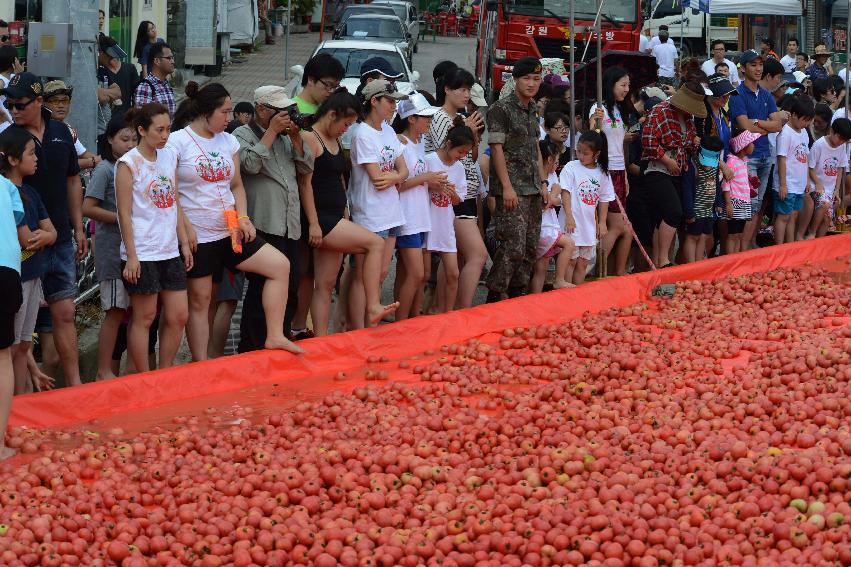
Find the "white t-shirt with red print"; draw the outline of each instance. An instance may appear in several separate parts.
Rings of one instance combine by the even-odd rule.
[[[429,192],[426,184],[421,184],[400,192],[400,199],[405,222],[400,231],[400,235],[411,235],[429,231],[431,227],[429,207]],[[403,144],[403,155],[409,172],[408,179],[416,177],[426,172],[424,145],[422,141],[418,143],[406,138],[407,143]]]
[[[223,212],[236,207],[230,185],[235,172],[234,155],[238,152],[239,143],[233,135],[225,132],[218,133],[211,140],[200,136],[188,126],[171,134],[166,147],[172,149],[178,156],[177,171],[178,189],[183,210],[196,232],[199,243],[213,242],[230,237]]]
[[[456,253],[457,249],[454,227],[455,214],[450,197],[440,193],[430,193],[430,209],[431,229],[426,238],[426,250],[433,252]],[[445,165],[436,152],[426,154],[425,159],[426,171],[446,173],[448,182],[455,185],[455,191],[459,199],[466,194],[467,188],[465,169],[462,162],[458,161],[450,166]]]
[[[394,169],[395,161],[402,153],[402,145],[393,129],[387,123],[382,123],[382,130],[377,130],[364,121],[358,128],[351,145],[350,154],[353,167],[349,184],[349,196],[352,220],[371,231],[376,233],[403,226],[405,220],[397,188],[393,186],[380,191],[376,190],[364,165],[370,163],[377,164],[381,172],[389,172]]]
[[[844,168],[848,168],[848,157],[844,144],[834,148],[828,141],[828,135],[816,141],[810,150],[809,157],[809,167],[813,169],[817,177],[824,187],[824,194],[821,202],[832,202],[839,172]]]
[[[809,139],[806,130],[796,132],[790,125],[785,124],[777,139],[776,151],[778,156],[786,157],[785,178],[787,191],[791,194],[804,194],[808,183]]]
[[[167,148],[158,150],[156,161],[150,161],[144,158],[137,148],[133,148],[119,159],[116,165],[116,171],[120,164],[126,164],[132,175],[132,212],[133,238],[138,261],[158,261],[171,259],[179,256],[179,243],[177,233],[178,214],[175,185],[176,155]],[[128,260],[123,237],[120,247],[120,256],[122,260]]]
[[[577,227],[572,234],[576,246],[592,246],[597,244],[596,229],[596,210],[599,202],[612,202],[615,197],[613,186],[610,176],[598,167],[588,168],[582,165],[578,159],[567,163],[562,170],[559,177],[559,183],[564,191],[569,191],[573,216]]]

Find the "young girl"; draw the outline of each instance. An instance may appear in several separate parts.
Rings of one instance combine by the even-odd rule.
[[[148,371],[148,349],[149,329],[156,315],[158,297],[162,303],[159,368],[167,368],[173,365],[187,319],[186,271],[192,267],[193,257],[183,222],[179,222],[180,213],[175,180],[177,159],[175,153],[165,147],[169,134],[170,120],[167,108],[158,103],[149,103],[142,107],[131,109],[125,117],[133,126],[139,138],[138,146],[127,152],[117,161],[115,179],[119,227],[122,239],[120,254],[124,264],[122,273],[133,313],[128,332],[128,351],[137,372]]]
[[[554,289],[573,287],[572,283],[566,280],[566,273],[572,257],[574,246],[572,238],[562,230],[554,207],[561,204],[566,218],[570,219],[571,226],[575,228],[569,202],[562,204],[561,198],[562,190],[555,172],[558,165],[559,148],[547,140],[541,140],[539,146],[544,168],[548,175],[548,187],[549,193],[545,201],[542,215],[541,234],[537,250],[538,256],[530,283],[530,292],[539,293],[543,290],[547,270],[551,257],[557,255],[555,278],[553,284]]]
[[[388,273],[396,238],[405,221],[397,187],[408,177],[408,170],[402,152],[402,146],[393,130],[387,122],[393,118],[397,101],[408,97],[396,91],[396,86],[380,78],[369,83],[362,89],[364,119],[353,138],[351,150],[352,171],[349,184],[351,215],[354,222],[384,238],[384,248],[379,274],[379,286]],[[355,258],[356,265],[348,297],[349,329],[356,329],[375,325],[386,315],[396,310],[398,302],[387,306],[371,303],[368,307],[365,292],[365,281],[376,276],[372,273],[367,273],[364,254],[358,254]]]
[[[726,164],[733,172],[733,177],[729,180],[722,181],[722,189],[725,203],[727,224],[727,253],[735,253],[742,250],[742,232],[747,221],[751,219],[751,189],[753,184],[749,177],[747,163],[747,156],[753,152],[754,147],[753,142],[762,135],[744,130],[745,131],[734,131],[730,143],[731,151],[727,158]]]
[[[426,155],[425,166],[427,171],[446,174],[446,181],[441,191],[432,193],[430,211],[431,229],[426,238],[424,260],[424,271],[426,280],[432,267],[431,253],[439,253],[443,268],[443,278],[438,284],[438,305],[431,311],[437,313],[454,310],[458,290],[459,276],[455,229],[455,215],[450,205],[459,203],[467,190],[465,170],[460,160],[470,151],[474,143],[474,134],[461,117],[456,117],[445,138],[444,144],[435,152]]]
[[[605,137],[595,131],[584,132],[577,145],[576,159],[564,166],[559,178],[559,184],[562,189],[562,202],[571,204],[567,212],[572,214],[575,224],[572,234],[575,245],[565,276],[565,281],[578,285],[584,282],[587,271],[588,263],[594,255],[598,239],[606,235],[607,227],[606,222],[609,202],[614,200],[614,188],[608,172],[608,151]]]
[[[396,242],[397,262],[396,296],[400,306],[396,313],[396,321],[411,317],[412,305],[421,305],[424,280],[423,250],[427,236],[431,228],[431,218],[429,189],[441,190],[446,180],[445,173],[437,171],[426,171],[425,151],[422,137],[428,130],[433,116],[440,108],[431,105],[421,93],[415,93],[399,104],[397,116],[393,125],[403,146],[403,155],[410,175],[399,187],[402,207],[406,223],[402,226]]]
[[[15,333],[15,316],[22,304],[22,291],[20,275],[21,265],[21,250],[16,227],[23,222],[25,212],[19,190],[6,178],[0,177],[0,296],[4,297],[0,305],[0,432],[6,432],[12,403],[14,384],[14,373],[10,346],[14,345]],[[0,436],[0,461],[15,455],[15,449],[5,446],[5,434]]]
[[[683,245],[683,257],[686,264],[704,259],[707,249],[707,239],[711,242],[714,229],[713,213],[719,186],[719,165],[724,146],[720,138],[712,135],[705,135],[701,140],[701,146],[698,155],[690,159],[688,169],[683,175],[682,189],[685,224],[685,239]]]
[[[15,316],[14,323],[15,336],[12,351],[15,379],[15,393],[20,394],[31,391],[30,382],[36,390],[49,389],[53,381],[38,368],[32,353],[32,337],[40,304],[43,299],[41,279],[46,267],[42,255],[39,251],[55,242],[57,234],[39,194],[30,186],[23,183],[23,178],[35,174],[38,157],[35,152],[35,143],[30,135],[22,129],[8,128],[0,137],[0,172],[17,187],[24,207],[24,218],[17,231],[20,244],[22,303]]]
[[[142,21],[138,26],[133,55],[137,58],[138,62],[141,66],[141,78],[144,79],[149,73],[149,53],[154,44],[164,41],[160,38],[157,38],[157,30],[155,24],[150,21]]]
[[[96,379],[102,380],[114,377],[113,354],[120,328],[130,303],[122,278],[122,270],[120,256],[121,234],[119,229],[114,180],[115,162],[137,145],[137,136],[133,126],[126,121],[126,116],[120,115],[110,120],[99,152],[103,160],[95,169],[87,186],[83,207],[83,215],[96,221],[94,248],[96,273],[99,283],[101,306],[105,316],[100,328],[97,359],[98,367]]]

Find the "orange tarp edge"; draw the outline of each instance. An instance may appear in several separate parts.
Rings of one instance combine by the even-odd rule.
[[[53,391],[15,397],[9,424],[36,427],[53,427],[142,410],[160,405],[267,383],[299,382],[298,387],[321,391],[342,387],[328,378],[338,371],[349,371],[364,366],[366,357],[386,355],[394,359],[405,358],[445,344],[462,341],[514,326],[528,326],[570,320],[587,311],[593,312],[614,306],[623,306],[645,300],[652,286],[688,279],[708,280],[831,259],[851,253],[851,233],[818,239],[770,247],[657,271],[592,282],[574,289],[563,289],[436,316],[422,317],[385,326],[314,339],[301,343],[308,352],[299,356],[278,352],[261,351]]]

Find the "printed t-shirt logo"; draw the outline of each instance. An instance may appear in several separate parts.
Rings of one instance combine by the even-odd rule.
[[[808,155],[807,146],[804,144],[799,144],[795,149],[795,156],[796,160],[800,163],[806,164],[808,161]]]
[[[148,186],[144,193],[154,206],[161,209],[166,209],[170,208],[174,205],[175,195],[172,185],[168,177],[159,174]]]
[[[219,182],[229,179],[232,175],[232,170],[231,165],[219,152],[210,152],[208,157],[202,154],[196,157],[195,162],[195,170],[198,176],[209,182]]]
[[[425,164],[424,159],[418,158],[416,163],[413,169],[413,173],[412,177],[418,176],[425,172]]]
[[[581,201],[587,205],[596,206],[599,201],[600,195],[600,182],[595,179],[586,179],[581,182],[578,189]]]
[[[837,177],[839,169],[838,164],[839,163],[838,158],[834,157],[830,157],[823,162],[823,171],[826,176],[833,177]]]
[[[395,158],[395,153],[392,147],[388,145],[384,145],[379,152],[379,168],[382,173],[386,173],[393,170]]]

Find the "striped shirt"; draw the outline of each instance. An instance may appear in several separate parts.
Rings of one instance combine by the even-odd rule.
[[[431,153],[437,151],[444,143],[453,123],[453,118],[449,116],[447,112],[441,108],[433,117],[428,131],[423,137],[426,153]],[[460,160],[464,167],[467,184],[467,193],[461,197],[465,200],[477,197],[479,191],[480,181],[478,172],[476,168],[476,162],[473,158],[472,150],[464,156]]]

